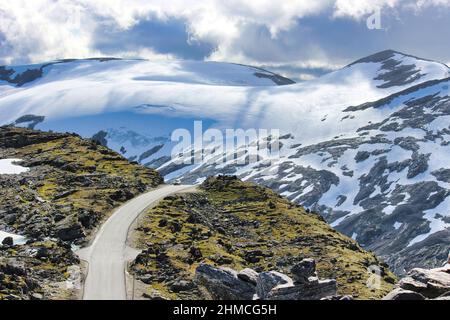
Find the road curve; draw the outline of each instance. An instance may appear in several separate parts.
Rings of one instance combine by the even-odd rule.
[[[120,207],[113,214],[104,224],[99,231],[90,247],[80,250],[78,254],[82,260],[88,261],[88,271],[86,280],[84,286],[83,300],[126,300],[127,296],[126,291],[126,287],[125,270],[126,262],[133,259],[133,249],[128,248],[126,244],[129,229],[132,224],[144,210],[168,195],[192,189],[192,186],[179,186],[167,185],[139,196]]]

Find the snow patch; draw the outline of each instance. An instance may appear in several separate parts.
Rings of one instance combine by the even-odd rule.
[[[396,222],[395,221],[394,225],[393,225],[396,230],[400,229],[403,224],[404,223]]]
[[[19,174],[24,173],[29,171],[29,168],[23,167],[16,164],[15,163],[23,161],[20,159],[1,159],[0,162],[0,175],[3,174],[8,174],[10,175],[15,174]]]
[[[27,241],[26,237],[10,233],[4,231],[0,231],[0,244],[2,243],[5,238],[11,237],[13,240],[14,245],[22,245],[26,243]]]

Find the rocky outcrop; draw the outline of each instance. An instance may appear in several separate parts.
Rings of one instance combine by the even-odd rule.
[[[240,272],[228,268],[216,267],[202,263],[197,269],[195,278],[198,285],[203,286],[211,295],[214,299],[225,300],[248,300],[252,299],[263,300],[313,300],[330,299],[337,295],[337,283],[334,279],[319,280],[316,273],[314,260],[308,259],[293,267],[292,272],[295,280],[288,276],[280,272],[272,271],[258,273],[255,271],[247,268]]]
[[[414,300],[425,300],[426,298],[421,294],[410,290],[406,290],[401,288],[396,288],[385,297],[384,296],[383,300],[405,300],[409,301]]]
[[[442,268],[428,269],[416,268],[411,270],[406,277],[402,278],[397,284],[397,288],[386,296],[383,300],[412,300],[435,299],[447,299],[450,295],[450,264],[448,264]]]
[[[256,291],[256,288],[254,284],[243,280],[238,277],[238,272],[228,268],[218,268],[205,264],[201,264],[196,271],[196,277],[195,279],[198,284],[205,287],[214,299],[221,300],[253,300]]]
[[[417,268],[410,271],[407,277],[401,279],[398,285],[402,288],[407,290],[411,290],[420,293],[428,298],[436,298],[450,291],[450,265],[449,267],[428,270],[426,269]]]

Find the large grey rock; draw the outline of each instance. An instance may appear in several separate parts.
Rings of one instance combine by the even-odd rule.
[[[257,285],[258,273],[254,270],[249,268],[245,268],[247,269],[244,269],[238,273],[238,278],[246,282],[248,282],[256,286]]]
[[[305,259],[298,264],[293,266],[291,270],[291,272],[293,275],[295,281],[299,283],[307,283],[309,278],[311,277],[315,277],[316,275],[316,264],[314,259]]]
[[[143,293],[143,298],[156,301],[163,301],[167,300],[159,291],[155,290],[152,290],[148,293]]]
[[[306,279],[302,277],[302,283],[298,282],[294,283],[293,279],[286,275],[279,272],[273,271],[258,273],[251,269],[244,269],[240,273],[228,268],[218,268],[205,264],[201,264],[196,271],[195,280],[197,284],[206,288],[214,299],[223,300],[247,300],[256,298],[262,300],[320,300],[324,298],[337,296],[337,284],[335,280],[330,279],[324,280],[320,280],[315,276],[311,276]],[[300,265],[304,267],[302,271],[301,275],[315,275],[315,265],[314,260],[304,260]]]
[[[78,223],[65,223],[58,226],[55,233],[56,233],[56,237],[64,241],[71,241],[85,237],[85,234],[83,228],[81,224],[77,222]]]
[[[176,279],[170,286],[170,290],[175,293],[187,291],[191,290],[195,288],[195,284],[189,281],[184,280],[180,279]]]
[[[232,269],[226,268],[218,268],[205,264],[201,264],[196,270],[195,281],[200,285],[206,288],[213,298],[219,300],[253,300],[257,288],[252,284],[238,278],[238,273]]]
[[[400,288],[396,288],[383,298],[382,300],[425,300],[425,297],[419,293],[413,291],[407,290]]]
[[[275,288],[283,286],[284,287],[294,287],[293,280],[289,277],[281,273],[274,271],[264,272],[260,273],[257,279],[256,292],[259,298],[263,300],[268,299],[271,291]]]
[[[337,293],[337,285],[336,280],[332,279],[323,280],[315,281],[308,283],[301,284],[295,285],[288,285],[288,284],[279,286],[270,291],[266,299],[269,300],[320,300],[327,297],[335,296]]]
[[[418,268],[411,270],[408,274],[408,276],[400,280],[398,286],[403,289],[413,291],[421,294],[428,298],[436,298],[444,294],[450,290],[450,268],[443,267],[445,268],[429,269],[431,270],[426,269]]]

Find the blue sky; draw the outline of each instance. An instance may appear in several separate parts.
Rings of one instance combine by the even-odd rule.
[[[188,0],[117,0],[113,1],[93,0],[0,0],[0,64],[17,64],[32,63],[64,58],[80,58],[106,56],[157,59],[178,59],[227,61],[262,66],[298,80],[305,80],[316,77],[370,54],[387,49],[393,49],[414,55],[450,63],[450,0],[288,0],[281,3],[265,0],[231,0],[227,1],[211,0],[196,1]],[[380,13],[381,29],[369,30],[366,20],[376,12]]]

